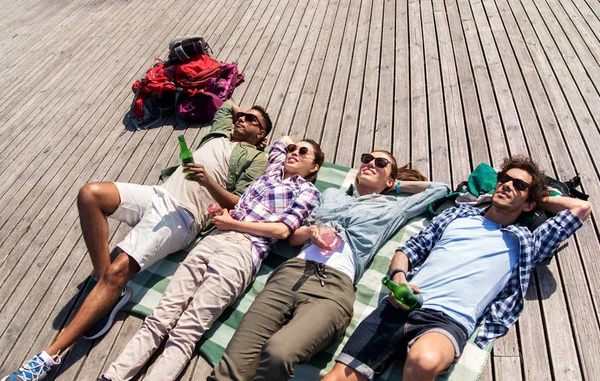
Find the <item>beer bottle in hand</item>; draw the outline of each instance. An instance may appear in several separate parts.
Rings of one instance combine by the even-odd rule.
[[[187,164],[194,163],[194,161],[192,153],[189,149],[186,143],[185,139],[183,135],[179,135],[178,137],[180,146],[180,153],[179,158],[180,156],[181,165],[185,167],[186,165]],[[193,174],[194,173],[190,171],[186,171],[185,175]]]
[[[422,296],[419,294],[415,294],[411,288],[411,287],[405,284],[397,284],[387,277],[382,278],[382,283],[389,288],[393,295],[395,300],[401,305],[405,308],[409,310],[416,308],[420,308],[422,306],[423,302]]]

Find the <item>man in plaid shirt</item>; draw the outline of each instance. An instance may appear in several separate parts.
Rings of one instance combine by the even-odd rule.
[[[538,263],[552,254],[559,244],[580,228],[591,212],[590,202],[564,197],[548,197],[544,175],[529,157],[515,156],[504,160],[492,201],[492,206],[487,210],[466,206],[450,209],[432,220],[426,228],[398,248],[391,264],[390,278],[397,283],[408,284],[413,291],[422,295],[424,302],[419,309],[405,310],[391,295],[359,325],[336,360],[335,368],[322,380],[371,380],[401,355],[406,357],[403,380],[434,380],[436,376],[449,368],[459,358],[468,338],[478,325],[482,326],[475,339],[476,345],[483,347],[492,340],[506,334],[521,314],[531,273]],[[537,206],[556,215],[548,220],[533,232],[514,223],[522,212],[532,210]]]

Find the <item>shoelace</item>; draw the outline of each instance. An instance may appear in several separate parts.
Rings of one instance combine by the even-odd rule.
[[[40,356],[36,355],[33,360],[28,362],[24,362],[21,368],[17,371],[25,375],[15,374],[21,381],[38,381],[40,376],[41,372],[49,370],[50,367],[47,366]],[[58,352],[56,355],[52,356],[55,365],[61,364],[61,359]]]

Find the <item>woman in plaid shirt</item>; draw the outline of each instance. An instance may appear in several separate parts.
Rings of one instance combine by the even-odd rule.
[[[226,308],[239,297],[253,280],[264,257],[279,239],[285,239],[298,228],[317,204],[319,192],[313,184],[319,169],[324,160],[324,155],[317,142],[307,139],[294,144],[288,136],[272,144],[265,174],[250,185],[231,213],[224,209],[222,215],[213,215],[213,223],[218,228],[194,247],[179,267],[162,297],[161,302],[103,376],[103,380],[129,380],[139,372],[164,339],[169,336],[164,351],[144,380],[174,380],[183,369],[191,357],[196,343]]]

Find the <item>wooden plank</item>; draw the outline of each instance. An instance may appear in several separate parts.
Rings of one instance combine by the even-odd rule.
[[[566,15],[564,9],[556,9],[557,5],[552,1],[535,3],[541,21],[543,21],[544,26],[539,22],[536,12],[530,11],[530,15],[538,27],[538,34],[545,50],[556,63],[554,67],[566,65],[569,75],[558,77],[564,87],[570,86],[577,87],[582,99],[597,126],[600,122],[600,111],[595,107],[600,101],[600,95],[598,91],[600,87],[600,70],[597,62],[585,46],[580,36]],[[552,40],[546,38],[547,32]],[[571,75],[574,81],[571,85]]]
[[[330,0],[325,11],[324,21],[321,26],[308,71],[303,84],[299,100],[289,127],[289,135],[294,139],[302,139],[306,133],[306,128],[311,117],[311,112],[314,102],[320,75],[323,68],[327,52],[340,2],[339,0]],[[278,124],[283,123],[278,120]]]
[[[278,51],[275,55],[277,70],[270,70],[263,84],[263,88],[272,89],[272,91],[259,91],[255,103],[261,105],[266,105],[271,116],[272,121],[276,121],[278,117],[287,92],[290,86],[290,82],[297,71],[301,71],[301,67],[307,69],[307,65],[302,65],[301,62],[307,62],[307,60],[302,60],[301,54],[305,46],[311,46],[311,42],[314,43],[314,39],[309,38],[316,35],[310,32],[319,18],[315,16],[318,10],[324,3],[322,0],[310,2],[305,11],[299,26],[293,38],[291,46],[280,46]],[[280,56],[283,60],[279,60]]]
[[[314,96],[315,102],[313,102],[306,128],[303,137],[309,138],[321,142],[325,139],[324,130],[324,123],[329,109],[329,105],[332,98],[340,95],[333,92],[333,84],[341,53],[342,41],[345,31],[349,10],[348,1],[341,1],[335,17],[332,31],[320,75],[317,81],[318,85]],[[332,153],[326,151],[326,155]]]
[[[508,147],[508,151],[511,155],[516,154],[529,154],[527,145],[525,142],[521,125],[514,101],[514,95],[518,92],[518,88],[512,90],[508,83],[507,78],[508,74],[505,73],[506,68],[500,58],[497,45],[491,32],[487,16],[482,6],[481,1],[470,1],[472,15],[477,28],[487,68],[493,88],[505,135]],[[490,139],[490,145],[495,145],[500,136]],[[516,76],[520,74],[516,70],[510,73]],[[495,124],[489,128],[491,129],[495,128]],[[522,96],[526,96],[525,92]],[[536,122],[534,118],[532,122]]]
[[[453,162],[450,166],[451,181],[452,190],[461,182],[468,178],[471,171],[469,156],[470,157],[459,83],[448,21],[445,8],[442,2],[433,1],[434,14],[437,34],[444,102],[446,120],[447,136],[450,153],[449,161]]]
[[[421,1],[421,10],[425,65],[428,123],[431,143],[430,144],[431,179],[449,184],[451,184],[450,157],[444,102],[444,98],[440,64],[440,57],[438,47],[438,40],[432,1]],[[464,158],[455,161],[465,161]]]
[[[48,133],[48,129],[40,128],[40,124],[48,121],[59,111],[61,102],[67,102],[76,94],[71,89],[87,90],[81,81],[82,77],[88,79],[103,72],[98,70],[101,66],[89,65],[90,62],[95,62],[99,65],[103,62],[101,55],[103,51],[94,51],[91,47],[95,44],[101,46],[111,43],[111,39],[107,38],[102,42],[89,38],[88,44],[78,45],[78,38],[82,40],[85,36],[74,35],[71,46],[63,47],[70,52],[74,50],[70,59],[58,66],[58,62],[46,62],[33,73],[24,81],[18,81],[22,84],[18,89],[14,86],[9,87],[7,92],[8,99],[3,103],[7,106],[0,111],[2,123],[1,136],[2,158],[24,146],[23,144],[17,145],[13,141],[31,140],[31,136],[42,137]],[[52,104],[46,113],[42,113],[43,107]],[[116,29],[120,20],[117,18],[111,22],[118,23],[112,26]],[[89,25],[97,27],[96,23],[91,20]],[[104,70],[113,66],[106,64]],[[57,60],[61,59],[56,55],[52,55]],[[93,79],[103,79],[101,75]],[[96,83],[87,81],[88,85]],[[52,92],[55,96],[47,96]],[[33,130],[37,135],[32,135]],[[116,41],[112,43],[118,45]]]
[[[245,12],[240,12],[243,16],[243,18],[237,22],[237,24],[233,32],[223,41],[217,41],[216,45],[213,49],[215,52],[215,56],[224,61],[229,63],[229,56],[234,48],[241,46],[251,34],[254,27],[262,17],[267,17],[271,13],[267,10],[267,6],[273,7],[274,6],[272,2],[254,0]],[[212,44],[210,40],[208,44]],[[218,48],[218,52],[214,50]],[[221,37],[225,37],[223,34]]]
[[[537,116],[522,73],[528,70],[520,68],[504,26],[494,2],[485,0],[483,4],[485,8],[485,15],[480,3],[472,5],[478,9],[475,13],[481,17],[487,16],[488,21],[500,56],[493,59],[497,60],[501,59],[504,72],[506,73],[504,79],[508,79],[508,86],[510,86],[510,93],[505,93],[505,98],[513,99],[518,115],[510,116],[519,118],[511,123],[519,123],[523,133],[515,131],[513,135],[518,135],[519,145],[518,149],[512,148],[510,152],[528,154],[535,159],[542,168],[551,169],[552,165],[545,138],[542,131],[546,125],[553,122],[548,120],[548,116]],[[497,97],[502,98],[501,93]],[[507,131],[512,130],[508,126]],[[495,87],[498,82],[494,81]]]
[[[597,127],[598,121],[589,111],[583,98],[583,95],[588,96],[592,99],[596,99],[597,94],[593,97],[591,88],[588,92],[585,88],[578,88],[578,84],[580,86],[584,85],[585,80],[581,79],[577,85],[575,82],[580,75],[575,72],[570,71],[562,57],[563,52],[557,49],[549,30],[546,28],[545,21],[535,8],[535,5],[529,0],[524,0],[522,4],[527,15],[527,17],[535,31],[545,55],[550,63],[551,69],[555,74],[561,89],[577,122],[582,135],[589,141],[600,141],[600,135]],[[600,159],[598,151],[587,147],[588,154],[592,157],[594,162],[599,162]]]
[[[319,38],[326,13],[321,11],[316,13],[309,32],[303,46],[288,86],[278,85],[274,91],[276,99],[281,99],[280,110],[273,119],[274,125],[274,131],[271,136],[271,141],[277,138],[289,134],[292,123],[299,100],[302,94],[302,89],[310,68],[315,51],[315,47]],[[318,9],[323,9],[327,10],[329,6],[329,0],[320,0]]]
[[[559,380],[578,380],[583,379],[573,338],[573,332],[571,328],[566,305],[564,298],[564,292],[561,284],[559,280],[560,276],[554,260],[549,266],[545,267],[538,266],[537,271],[540,297],[542,300],[542,311],[544,318],[552,368],[554,379]]]
[[[365,67],[371,9],[371,1],[362,1],[358,20],[356,36],[354,46],[354,50],[348,83],[341,125],[345,133],[340,135],[340,139],[338,143],[338,147],[354,147],[357,136],[359,117],[363,86],[363,76]],[[337,149],[334,161],[340,165],[353,166],[354,162],[354,150],[346,149]]]
[[[393,79],[395,70],[395,20],[396,2],[391,0],[384,0],[382,12],[383,16],[381,39],[381,49],[379,69],[379,85],[377,99],[376,114],[373,149],[383,148],[391,152],[393,147],[394,115],[394,83]]]
[[[469,4],[464,0],[458,1],[461,20],[464,32],[475,80],[477,91],[479,98],[479,106],[482,112],[487,144],[493,165],[496,165],[509,153],[504,132],[492,87],[487,66],[480,42],[476,24],[474,22]],[[483,141],[476,139],[470,139],[471,150],[476,149],[475,146],[483,145]],[[468,104],[464,107],[475,107],[475,104]]]
[[[430,137],[428,127],[428,117],[425,70],[423,40],[423,34],[421,22],[420,5],[420,1],[412,0],[408,2],[410,61],[410,114],[411,136],[411,160],[413,168],[420,170],[428,179],[431,175],[430,160],[429,156],[431,151],[430,142]]]
[[[359,13],[361,6],[361,0],[352,0],[348,6],[349,9],[347,17],[338,60],[328,106],[323,127],[323,131],[321,141],[321,147],[326,154],[326,160],[330,161],[334,158],[338,149],[338,143],[343,123],[342,118],[344,111],[344,105],[347,94],[347,90],[351,66],[353,60],[354,48],[354,44],[356,37]]]
[[[236,90],[237,93],[236,97],[240,105],[244,108],[250,107],[252,105],[246,105],[241,102],[247,89],[253,81],[253,77],[256,71],[265,51],[271,42],[271,38],[278,29],[280,22],[286,25],[297,4],[290,4],[293,6],[288,6],[288,1],[284,1],[278,3],[270,20],[265,20],[261,22],[254,32],[248,44],[242,51],[238,60],[241,69],[245,74],[246,83]],[[281,20],[287,17],[287,20]]]
[[[586,0],[573,0],[574,6],[583,17],[586,23],[589,27],[596,38],[600,40],[600,31],[598,27],[600,23],[600,20],[597,15],[594,11],[590,6]],[[596,2],[590,3],[598,6]]]
[[[518,322],[518,328],[520,339],[523,364],[523,372],[525,381],[546,381],[551,373],[550,362],[548,355],[548,349],[544,334],[543,320],[541,315],[539,297],[537,290],[538,286],[536,277],[532,276],[530,283],[525,299],[525,308],[523,313]]]
[[[486,137],[480,108],[478,96],[466,42],[457,5],[454,1],[446,4],[446,9],[456,64],[465,121],[470,152],[470,163],[490,162],[491,158],[488,150]],[[474,141],[474,145],[469,143]]]
[[[519,357],[499,357],[494,365],[494,381],[503,381],[505,380],[516,381],[522,380],[521,373],[516,370],[520,369],[520,361]]]
[[[76,128],[83,128],[87,120],[84,115],[92,113],[95,110],[87,104],[74,108],[72,103],[68,103],[64,106],[78,111],[73,114],[69,113],[63,113],[63,116],[56,122],[60,127],[61,131],[54,131],[54,136],[52,140],[44,139],[40,137],[36,139],[37,144],[40,148],[45,145],[46,149],[42,151],[48,155],[35,155],[33,161],[19,160],[14,160],[10,167],[13,172],[7,179],[12,182],[11,187],[14,193],[8,192],[3,188],[4,193],[0,201],[4,205],[8,204],[8,201],[26,180],[29,184],[34,184],[37,179],[36,175],[25,178],[17,179],[16,174],[20,171],[27,171],[27,164],[32,168],[37,168],[35,173],[50,176],[51,174],[44,171],[44,164],[35,164],[44,160],[45,165],[51,165],[54,161],[54,157],[59,154],[65,156],[72,150],[77,148],[77,140],[69,139],[64,136],[74,135],[78,132]],[[100,78],[104,77],[105,79],[102,85],[98,84],[90,97],[86,101],[91,105],[95,99],[103,99],[102,95],[106,96],[106,92],[113,90],[114,86],[118,84],[120,89],[124,81],[130,81],[130,77],[122,77],[118,75],[99,75]],[[21,154],[27,155],[33,144],[30,143]],[[77,93],[71,100],[77,102]],[[79,133],[82,139],[86,136],[86,133]],[[72,149],[66,149],[65,145],[71,145]],[[76,121],[74,130],[71,120]],[[19,205],[13,201],[9,204]],[[34,185],[30,185],[25,189],[29,189]],[[23,138],[23,144],[27,143]],[[20,153],[16,149],[15,154]],[[131,74],[132,69],[128,69]],[[52,123],[52,119],[47,123]]]
[[[369,152],[374,149],[375,127],[377,112],[380,62],[381,48],[381,41],[383,13],[384,0],[377,0],[372,2],[371,7],[371,18],[369,28],[365,67],[363,75],[363,85],[357,132],[357,137],[354,149],[355,152],[353,166],[356,167],[360,166],[360,155],[365,152]],[[389,142],[377,142],[377,148],[390,150]]]
[[[289,3],[269,43],[266,47],[256,70],[251,81],[248,85],[242,99],[241,106],[250,108],[254,103],[255,105],[259,92],[270,94],[274,88],[266,88],[262,85],[270,72],[277,73],[277,68],[273,66],[274,61],[278,61],[275,56],[280,47],[288,51],[294,35],[299,26],[300,22],[308,4],[307,2],[297,3],[295,7]]]
[[[576,28],[585,45],[585,47],[593,57],[595,61],[595,66],[597,66],[600,61],[600,43],[599,36],[594,32],[595,30],[600,32],[600,22],[590,10],[588,6],[576,4],[572,1],[566,1],[559,4],[555,2],[550,2],[554,7],[561,6],[564,12],[568,15],[570,22],[574,28]],[[590,70],[586,67],[586,71],[593,75],[597,76],[597,70]],[[580,48],[583,48],[579,45],[576,45]],[[598,82],[594,81],[595,85]],[[580,1],[574,0],[578,3]]]
[[[81,153],[74,153],[78,151],[77,150],[85,152],[87,145],[81,145],[80,146],[79,141],[74,141],[70,142],[76,147],[76,150],[70,149],[61,149],[58,151],[56,151],[56,154],[60,154],[64,161],[68,157],[72,155],[73,155],[72,162],[77,162],[77,157],[82,158]],[[20,206],[23,208],[30,209],[25,213],[19,215],[19,219],[22,219],[22,216],[27,214],[26,213],[32,214],[40,210],[38,209],[32,209],[27,207],[32,204],[25,204]],[[51,181],[60,181],[61,179],[60,177],[56,177],[56,175],[55,174],[51,174]],[[38,165],[38,171],[46,172],[45,171],[45,167],[41,166]],[[87,134],[88,139],[98,139],[92,134]],[[50,160],[46,160],[44,161],[48,164],[45,165],[49,165],[51,164]],[[80,123],[85,123],[86,119],[80,119]],[[123,91],[122,89],[121,94],[125,95],[127,93],[124,89]],[[92,112],[93,109],[87,108],[86,109],[87,112]],[[42,200],[38,199],[37,198],[37,203],[42,202],[47,199]],[[49,189],[46,187],[42,189],[46,189],[51,192],[53,191],[52,188]],[[22,222],[21,220],[21,224],[28,222],[24,218]],[[37,195],[34,195],[30,194],[29,196],[35,197]],[[56,169],[60,168],[61,167],[55,165]],[[48,175],[48,173],[44,173],[44,177]],[[99,124],[98,124],[95,126],[103,126]],[[67,174],[63,172],[63,176]],[[60,142],[61,145],[65,142]],[[109,104],[108,102],[106,106],[110,105]],[[43,157],[39,158],[43,160]],[[41,183],[43,184],[47,184],[47,182],[45,183]],[[69,140],[67,139],[62,139],[65,140]],[[5,269],[2,270],[6,270],[6,267]],[[99,114],[102,115],[102,113]],[[61,147],[60,144],[59,147]]]
[[[588,281],[595,283],[595,266],[590,264],[594,262],[593,258],[588,261],[588,250],[593,250],[598,235],[591,226],[586,226],[577,233],[578,241],[585,242],[587,247],[579,251],[583,261],[584,270],[581,269],[576,252],[560,254],[565,260],[560,262],[568,274],[564,282],[573,282],[572,286],[566,287],[569,294],[573,286],[575,297],[575,309],[571,313],[579,350],[579,360],[582,364],[584,373],[591,374],[597,374],[595,360],[587,355],[598,351],[596,339],[599,335],[595,332],[597,315],[594,306],[586,294],[591,291],[593,300],[597,303],[596,286],[582,283],[586,273]],[[579,171],[585,172],[594,171],[582,142],[579,141],[579,133],[566,104],[560,93],[559,87],[557,83],[550,81],[552,77],[544,74],[544,72],[551,72],[545,61],[545,56],[541,52],[533,56],[538,59],[538,65],[547,84],[547,88],[552,90],[548,92],[552,101],[566,138],[572,148],[571,152]],[[564,147],[560,131],[554,133],[557,129],[550,106],[541,101],[535,101],[536,107],[541,109],[537,112],[542,119],[542,124],[549,124],[543,129],[546,134],[555,134],[549,138],[551,154],[555,157],[568,157],[569,153]],[[567,160],[556,160],[557,170],[560,176],[566,177],[576,171]],[[532,91],[533,96],[538,98],[543,96],[544,89]],[[517,54],[522,55],[523,49],[522,44],[515,44]],[[530,85],[542,87],[537,82],[532,80]],[[507,30],[513,31],[512,26],[517,23],[507,25]],[[527,65],[526,78],[529,77],[529,65]],[[499,4],[501,12],[506,6]],[[586,349],[581,348],[581,344],[586,345]],[[520,37],[515,37],[515,41],[519,41]],[[519,62],[525,62],[524,57]],[[587,171],[581,169],[588,167]],[[506,17],[505,22],[510,19]],[[595,187],[591,187],[593,192]]]
[[[392,152],[396,158],[400,163],[408,163],[411,158],[411,128],[410,117],[411,113],[410,102],[410,70],[409,37],[408,24],[409,26],[408,7],[408,2],[396,2],[396,18],[395,53],[394,106],[394,125],[392,143]]]

